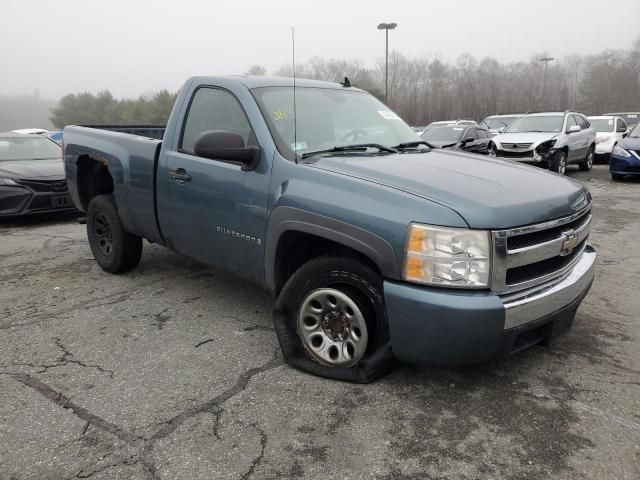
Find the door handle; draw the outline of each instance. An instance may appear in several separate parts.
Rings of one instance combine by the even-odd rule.
[[[169,173],[170,177],[176,180],[185,182],[186,181],[190,181],[192,177],[188,174],[187,174],[184,168],[179,168],[175,170],[171,170],[167,173]]]

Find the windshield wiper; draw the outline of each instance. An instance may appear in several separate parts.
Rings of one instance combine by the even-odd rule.
[[[395,149],[378,144],[374,143],[367,143],[365,144],[360,144],[340,146],[336,146],[332,148],[328,149],[321,150],[303,153],[301,157],[304,159],[313,156],[326,153],[342,152],[353,151],[365,151],[369,148],[377,148],[380,152],[394,153],[398,153]]]
[[[396,149],[400,149],[413,148],[420,146],[418,145],[424,145],[432,149],[435,147],[426,141],[422,140],[420,141],[407,142],[401,143],[390,148]]]

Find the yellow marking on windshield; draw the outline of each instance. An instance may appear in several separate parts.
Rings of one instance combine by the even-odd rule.
[[[273,112],[273,116],[274,120],[278,121],[281,120],[288,118],[288,116],[287,112],[282,110],[278,110]]]

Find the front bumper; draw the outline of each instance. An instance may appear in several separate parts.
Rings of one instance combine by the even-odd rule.
[[[608,155],[612,153],[614,144],[616,142],[609,142],[607,143],[597,143],[595,149],[595,154],[600,155]]]
[[[450,365],[459,365],[479,363],[501,357],[538,343],[550,343],[568,329],[582,300],[587,293],[594,279],[596,252],[591,246],[587,246],[579,262],[564,277],[549,284],[541,285],[529,291],[512,294],[504,297],[485,292],[432,288],[404,283],[385,281],[384,288],[392,346],[395,356],[404,361]]]
[[[68,191],[52,192],[40,192],[24,187],[4,186],[0,186],[0,218],[20,216],[41,213],[65,211],[71,211],[75,209]]]
[[[630,157],[624,157],[614,154],[610,157],[609,169],[612,174],[627,175],[640,175],[640,154],[632,150]]]
[[[496,158],[510,160],[527,164],[547,167],[549,164],[551,153],[543,155],[534,150],[522,151],[513,151],[497,150]]]

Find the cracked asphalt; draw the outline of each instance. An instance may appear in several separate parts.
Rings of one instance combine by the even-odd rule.
[[[83,227],[68,217],[50,217],[0,224],[0,479],[274,479],[278,478],[475,479],[640,479],[640,294],[640,182],[611,182],[604,165],[588,173],[570,170],[569,175],[587,183],[595,199],[593,241],[599,253],[596,283],[577,314],[573,329],[551,348],[536,347],[499,363],[468,368],[446,369],[400,364],[387,378],[370,385],[352,385],[325,380],[296,372],[282,363],[270,318],[274,300],[266,293],[223,272],[210,269],[147,242],[139,268],[120,277],[102,273],[90,254]]]

